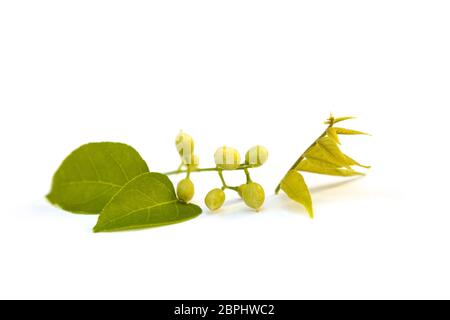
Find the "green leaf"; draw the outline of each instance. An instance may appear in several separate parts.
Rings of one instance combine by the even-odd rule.
[[[316,144],[308,150],[306,151],[305,156],[307,158],[311,158],[323,161],[339,167],[349,167],[347,160],[345,156],[341,151],[337,145],[335,141],[326,136],[321,138],[320,138]]]
[[[290,170],[284,177],[275,190],[276,195],[282,189],[287,193],[289,197],[302,204],[307,208],[312,217],[312,210],[311,201],[308,189],[304,182],[303,177],[297,171],[337,176],[346,176],[364,175],[363,173],[357,172],[351,166],[359,166],[365,168],[370,168],[359,163],[342,152],[339,147],[340,141],[338,135],[343,134],[353,135],[354,134],[365,134],[365,133],[353,130],[341,128],[335,128],[333,124],[355,118],[353,117],[342,117],[336,118],[331,114],[325,123],[329,126],[317,139],[296,161],[292,166]]]
[[[357,172],[352,169],[338,167],[327,162],[322,161],[314,159],[305,159],[298,165],[296,169],[300,171],[308,172],[327,175],[338,176],[349,176],[364,175],[364,174]]]
[[[355,160],[346,155],[345,156],[345,157],[347,160],[348,165],[353,166],[355,165],[363,168],[370,169],[371,167],[372,166],[363,165],[358,162]]]
[[[125,144],[108,142],[102,142],[100,143],[92,143],[81,146],[70,154],[63,162],[54,175],[51,191],[47,196],[48,200],[53,204],[73,213],[79,213],[98,214],[103,208],[120,189],[124,185],[133,178],[141,174],[149,171],[147,165],[135,149]]]
[[[181,202],[177,199],[173,185],[167,176],[159,173],[146,173],[137,177],[124,186],[111,200],[102,211],[99,217],[97,224],[94,228],[94,232],[116,231],[154,227],[177,223],[189,220],[196,217],[202,212],[201,208],[195,205]]]
[[[349,116],[345,117],[341,117],[335,118],[333,116],[329,116],[331,117],[325,121],[325,124],[333,124],[344,121],[352,119],[355,119],[355,117]]]
[[[302,175],[295,171],[291,170],[286,175],[281,182],[281,188],[288,196],[288,197],[304,206],[306,209],[310,217],[313,218],[314,214],[313,212],[311,195]]]
[[[340,144],[339,138],[334,128],[333,127],[329,127],[327,130],[327,134],[329,138],[333,140],[335,143]]]
[[[334,121],[332,122],[336,123],[352,119],[354,119],[356,118],[352,116],[348,116],[346,117],[342,117],[334,118]]]
[[[364,132],[348,129],[336,127],[334,127],[334,129],[337,134],[346,135],[369,135],[369,134]]]

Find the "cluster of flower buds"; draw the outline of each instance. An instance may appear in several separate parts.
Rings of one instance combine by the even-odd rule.
[[[207,195],[205,199],[206,206],[212,211],[218,210],[225,203],[225,195],[224,190],[229,189],[237,191],[239,195],[250,208],[257,210],[261,208],[265,200],[265,193],[263,187],[259,184],[251,181],[248,169],[261,166],[268,160],[268,152],[266,148],[258,145],[248,150],[245,156],[245,162],[241,164],[241,157],[237,149],[225,146],[218,148],[214,155],[216,166],[219,170],[245,170],[247,175],[247,182],[238,187],[229,187],[225,185],[220,188],[212,189]]]
[[[216,168],[207,169],[217,171],[222,181],[222,187],[211,190],[205,197],[205,205],[212,211],[220,209],[225,202],[226,196],[224,191],[227,189],[236,191],[243,200],[247,206],[258,211],[263,206],[265,199],[265,193],[263,187],[259,184],[252,181],[250,177],[249,169],[261,166],[268,160],[268,150],[264,147],[259,145],[251,148],[246,152],[244,161],[242,164],[240,154],[237,149],[225,146],[218,148],[214,154]],[[185,202],[189,202],[193,198],[195,191],[194,185],[190,178],[190,173],[196,171],[203,171],[198,168],[199,162],[199,158],[194,152],[194,141],[191,136],[182,132],[176,138],[176,146],[182,162],[180,168],[186,168],[187,177],[180,181],[177,186],[177,194],[179,199]],[[231,171],[234,170],[241,170],[245,172],[247,182],[237,187],[231,187],[226,184],[223,175],[223,171]]]

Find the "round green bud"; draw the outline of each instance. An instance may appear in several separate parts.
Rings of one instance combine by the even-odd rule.
[[[223,190],[218,188],[212,190],[206,195],[205,199],[205,203],[208,208],[212,211],[214,211],[220,209],[223,205],[225,201],[225,194]]]
[[[242,197],[247,206],[254,209],[258,211],[262,206],[264,204],[265,198],[265,194],[264,190],[262,186],[256,183],[249,183],[249,184],[241,186],[241,191]]]
[[[177,188],[177,195],[180,200],[186,202],[186,203],[190,201],[193,197],[195,192],[195,188],[193,183],[189,178],[185,178],[178,183]]]
[[[186,133],[180,132],[177,136],[175,142],[177,150],[184,163],[189,164],[191,164],[193,160],[194,145],[194,141],[192,137]]]
[[[220,168],[227,170],[233,170],[239,167],[240,165],[240,155],[238,151],[236,149],[224,146],[218,149],[217,150],[214,155],[216,165]]]
[[[265,147],[258,145],[259,146],[255,146],[248,150],[245,156],[245,161],[246,165],[249,165],[254,167],[258,167],[262,165],[267,161],[268,157],[268,151]]]

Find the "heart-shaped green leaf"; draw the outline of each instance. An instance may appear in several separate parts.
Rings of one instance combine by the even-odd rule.
[[[97,224],[94,228],[94,232],[115,231],[154,227],[172,224],[182,222],[196,217],[202,212],[201,208],[195,205],[183,203],[177,199],[173,185],[167,176],[159,173],[145,173],[132,180],[121,189],[111,200],[102,211],[99,217]]]
[[[107,142],[92,143],[81,146],[70,154],[63,162],[55,174],[53,180],[51,192],[47,196],[48,200],[53,204],[73,213],[81,213],[98,214],[117,192],[129,181],[137,176],[149,171],[146,163],[141,157],[136,150],[126,144]]]

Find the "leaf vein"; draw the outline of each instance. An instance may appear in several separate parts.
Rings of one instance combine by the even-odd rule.
[[[166,205],[173,204],[179,201],[175,199],[175,200],[168,201],[166,202],[158,203],[154,205],[137,209],[128,213],[124,215],[110,220],[104,223],[104,226],[106,226],[118,221],[122,220],[126,218],[143,210],[147,210],[149,211],[154,208],[160,207]]]
[[[105,181],[100,181],[102,180],[97,181],[87,180],[80,180],[78,181],[74,181],[58,183],[59,186],[75,185],[80,184],[99,184],[106,185],[118,188],[120,188],[123,186],[117,184]]]
[[[129,181],[130,180],[127,173],[124,170],[120,163],[115,159],[111,153],[107,152],[104,153],[106,154],[112,159],[115,164],[120,170],[122,174],[125,179],[125,181]]]

